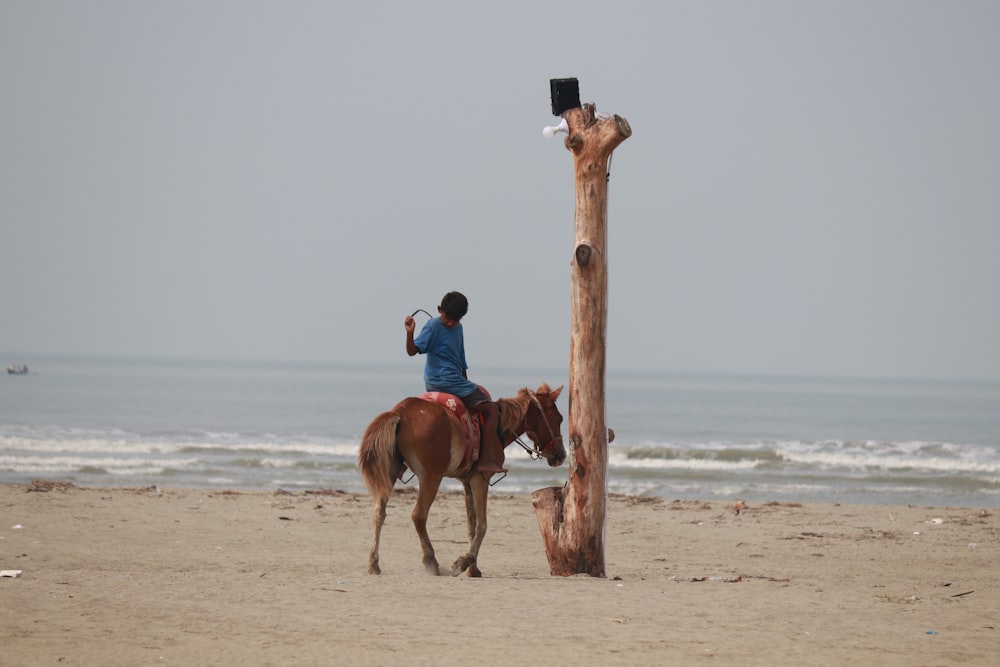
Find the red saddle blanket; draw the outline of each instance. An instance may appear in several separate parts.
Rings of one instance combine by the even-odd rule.
[[[463,469],[478,459],[480,447],[480,435],[481,419],[478,413],[471,413],[459,397],[448,393],[432,391],[421,394],[419,398],[442,405],[454,416],[462,426],[466,437],[465,453],[458,470]],[[478,387],[486,396],[491,398],[489,394],[483,387]]]

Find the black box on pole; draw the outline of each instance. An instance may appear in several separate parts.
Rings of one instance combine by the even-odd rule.
[[[566,110],[580,107],[579,84],[577,78],[564,78],[562,79],[550,79],[552,111],[554,116],[559,116]]]

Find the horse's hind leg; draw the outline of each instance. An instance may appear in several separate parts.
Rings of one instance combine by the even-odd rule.
[[[379,551],[381,531],[385,521],[387,502],[392,491],[390,487],[388,494],[376,496],[373,519],[374,534],[369,556],[368,574],[381,574],[379,562]],[[390,479],[394,481],[399,475],[403,466],[403,460],[397,451],[393,457],[389,467]]]
[[[439,565],[426,529],[426,525],[430,507],[433,502],[441,483],[441,478],[429,476],[425,479],[420,479],[417,501],[412,514],[412,519],[423,550],[423,563],[428,572],[434,575],[440,575]]]
[[[482,577],[477,560],[479,551],[487,528],[486,515],[486,505],[488,489],[488,483],[482,475],[474,474],[468,480],[463,481],[468,519],[469,545],[469,551],[455,561],[452,567],[452,575],[456,576],[467,570],[470,577]]]
[[[389,498],[384,496],[376,499],[373,519],[374,531],[374,535],[369,557],[369,561],[368,574],[381,574],[379,563],[379,547],[381,531],[386,517],[386,506]]]

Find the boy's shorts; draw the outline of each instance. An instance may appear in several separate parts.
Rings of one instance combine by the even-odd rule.
[[[492,402],[490,398],[480,389],[477,389],[468,395],[461,398],[466,407],[473,410],[478,405],[485,402]]]

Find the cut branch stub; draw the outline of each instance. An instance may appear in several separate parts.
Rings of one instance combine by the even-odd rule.
[[[614,116],[614,120],[618,130],[623,135],[624,139],[630,137],[632,133],[631,127],[626,119],[616,114]]]

